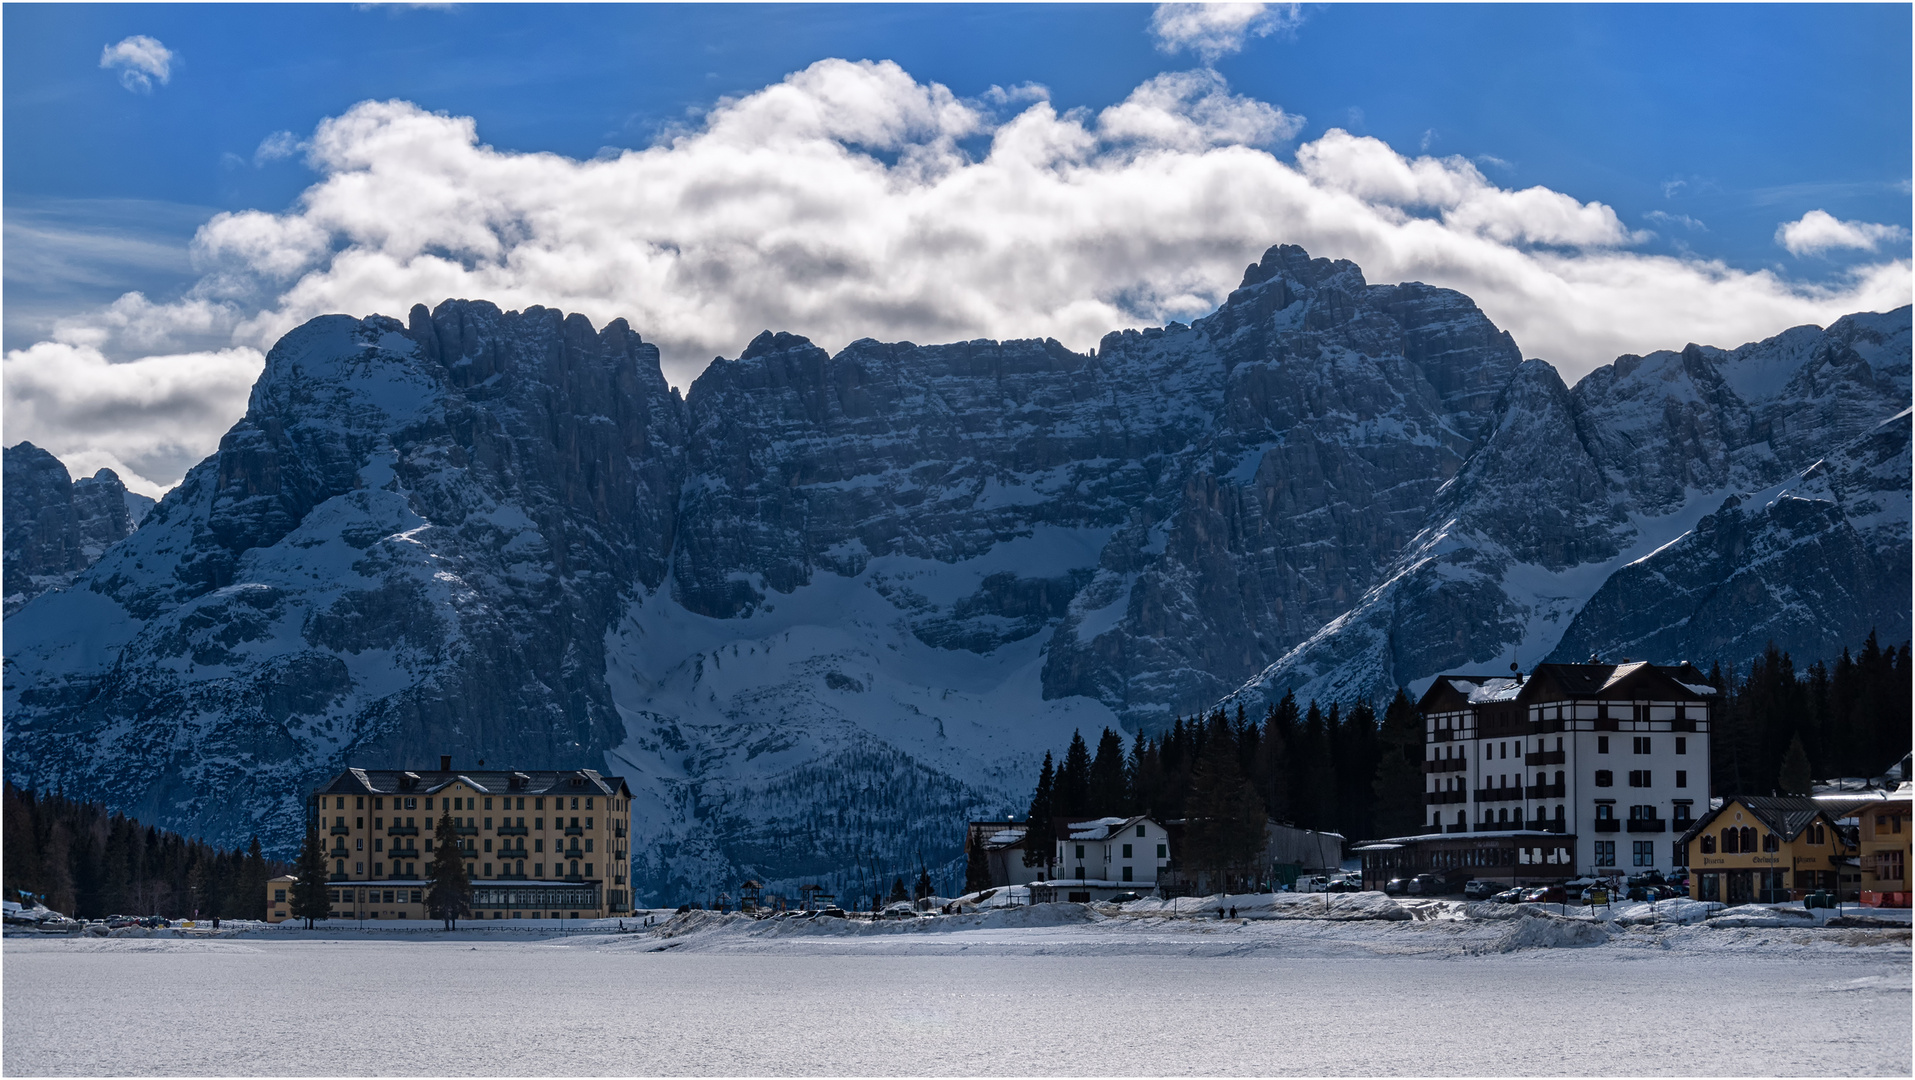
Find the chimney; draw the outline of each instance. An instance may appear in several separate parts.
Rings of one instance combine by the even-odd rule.
[[[439,762],[441,762],[439,771],[443,773],[449,773],[451,770],[451,755],[442,755]]]

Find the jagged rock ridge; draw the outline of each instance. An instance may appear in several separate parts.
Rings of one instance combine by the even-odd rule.
[[[344,763],[432,762],[440,752],[543,767],[592,762],[633,779],[644,834],[635,880],[661,900],[753,875],[779,884],[820,877],[846,891],[954,859],[963,816],[1021,811],[1036,757],[1080,727],[1150,727],[1226,696],[1377,694],[1455,665],[1547,653],[1575,620],[1577,648],[1651,640],[1667,627],[1606,622],[1590,598],[1615,571],[1694,526],[1733,493],[1774,488],[1907,405],[1908,310],[1795,331],[1732,353],[1700,348],[1622,360],[1571,389],[1456,293],[1416,284],[1370,285],[1354,265],[1273,247],[1216,314],[1192,324],[1110,335],[1089,355],[1046,341],[852,344],[834,356],[792,335],[768,333],[706,371],[680,400],[659,375],[656,352],[620,321],[596,332],[582,317],[457,300],[394,319],[316,319],[275,346],[244,418],[139,529],[65,589],[29,603],[7,622],[7,770],[19,780],[90,792],[148,818],[232,840],[255,830],[289,845],[305,784]],[[1899,541],[1877,528],[1867,542],[1886,561]],[[1800,559],[1833,558],[1834,542],[1800,547]],[[1849,520],[1882,517],[1851,497]]]

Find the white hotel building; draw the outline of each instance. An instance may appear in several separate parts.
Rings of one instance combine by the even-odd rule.
[[[1366,879],[1457,871],[1520,883],[1566,879],[1575,875],[1622,876],[1655,868],[1667,873],[1682,863],[1675,839],[1709,806],[1709,742],[1714,689],[1693,665],[1618,664],[1542,664],[1527,676],[1440,675],[1418,703],[1425,725],[1425,833],[1365,846]]]

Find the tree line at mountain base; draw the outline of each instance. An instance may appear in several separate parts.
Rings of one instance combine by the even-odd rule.
[[[1400,689],[1379,718],[1368,701],[1323,709],[1313,699],[1303,711],[1289,693],[1257,722],[1239,705],[1232,716],[1220,708],[1206,716],[1175,718],[1168,731],[1154,737],[1138,732],[1126,751],[1122,738],[1106,727],[1094,754],[1079,731],[1058,764],[1046,753],[1026,820],[1144,816],[1187,822],[1180,862],[1185,868],[1241,877],[1263,848],[1265,819],[1341,834],[1351,841],[1414,834],[1424,830],[1424,722],[1406,691]],[[1883,648],[1872,631],[1858,652],[1796,672],[1789,655],[1771,646],[1744,669],[1710,671],[1716,692],[1711,745],[1712,794],[1809,793],[1812,777],[1878,776],[1909,753],[1911,740],[1910,645]],[[1026,865],[1040,866],[1054,853],[1049,839],[1026,847]],[[968,869],[973,878],[982,872],[980,852]]]
[[[75,801],[61,794],[25,793],[7,781],[0,803],[5,897],[29,904],[37,900],[51,909],[85,920],[116,914],[169,917],[265,919],[267,881],[290,870],[287,864],[264,856],[256,835],[247,847],[228,851],[108,811],[100,802]]]

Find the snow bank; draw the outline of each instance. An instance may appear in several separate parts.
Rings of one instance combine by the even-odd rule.
[[[1706,922],[1712,928],[1763,928],[1786,927],[1815,927],[1817,923],[1814,913],[1804,909],[1750,904],[1724,909]]]
[[[1511,952],[1522,949],[1543,948],[1578,948],[1602,945],[1610,940],[1611,932],[1605,924],[1596,921],[1565,917],[1532,908],[1524,907],[1507,932],[1481,951],[1490,952]]]
[[[1319,893],[1307,894],[1289,893],[1219,894],[1203,897],[1182,897],[1169,900],[1147,898],[1121,905],[1125,914],[1217,919],[1219,909],[1236,909],[1236,918],[1249,920],[1308,919],[1339,921],[1383,920],[1409,920],[1412,912],[1380,891],[1343,894]]]

